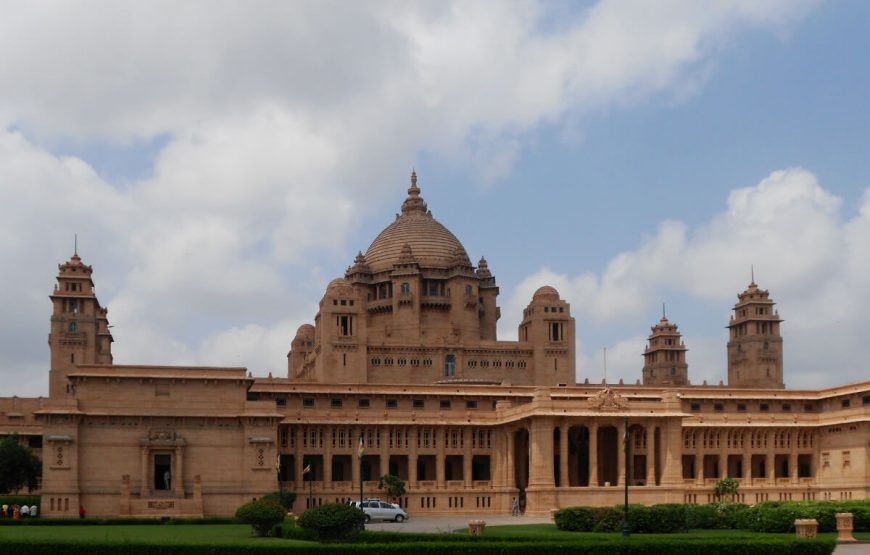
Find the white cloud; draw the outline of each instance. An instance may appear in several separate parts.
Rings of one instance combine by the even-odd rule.
[[[647,317],[662,299],[680,299],[683,306],[697,305],[682,315],[701,328],[681,328],[689,348],[690,380],[716,383],[725,378],[725,336],[722,329],[737,292],[742,291],[749,280],[749,267],[755,265],[757,283],[770,291],[783,316],[785,382],[791,387],[813,387],[866,379],[865,331],[870,324],[870,315],[866,311],[870,298],[870,190],[866,191],[858,215],[843,221],[842,200],[824,189],[811,172],[796,168],[774,172],[755,186],[732,191],[726,210],[695,230],[674,221],[663,222],[654,235],[645,238],[635,250],[616,255],[600,275],[589,273],[574,277],[558,274],[546,267],[522,281],[507,302],[505,314],[519,314],[536,288],[546,283],[555,286],[572,305],[580,339],[589,333],[615,346],[614,374],[632,382],[640,375],[641,358],[632,359],[623,351],[643,352],[643,337],[621,338],[627,324],[644,330]],[[588,361],[589,351],[578,353],[579,377],[601,375]]]
[[[679,98],[706,76],[717,51],[750,27],[780,33],[808,11],[809,2],[673,2],[652,7],[646,2],[602,2],[573,14],[552,14],[544,3],[266,2],[256,4],[151,2],[132,4],[105,1],[84,5],[23,3],[5,6],[0,25],[0,51],[17,53],[0,57],[0,198],[7,217],[0,224],[0,256],[18,272],[10,287],[0,288],[0,305],[22,317],[0,323],[6,365],[24,368],[48,362],[43,339],[54,264],[68,257],[72,233],[81,233],[86,262],[94,264],[101,300],[111,308],[117,362],[216,363],[221,355],[249,357],[251,367],[278,369],[284,366],[280,337],[311,316],[322,276],[311,268],[341,254],[360,221],[421,152],[472,170],[486,181],[506,175],[542,124],[553,124],[658,96]],[[65,145],[127,145],[164,136],[151,176],[123,183],[108,181],[86,161],[59,155]],[[615,303],[621,300],[606,288],[625,291],[618,263],[602,289]],[[584,276],[581,290],[591,295],[598,287],[595,276]],[[1,391],[37,394],[9,380]],[[618,313],[631,315],[633,298],[626,298]]]

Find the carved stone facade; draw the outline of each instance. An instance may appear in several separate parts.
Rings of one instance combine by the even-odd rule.
[[[645,353],[644,386],[575,383],[575,328],[569,305],[552,286],[538,288],[522,314],[516,341],[496,338],[498,286],[485,258],[475,268],[460,241],[431,215],[414,176],[401,212],[344,274],[328,285],[313,323],[301,326],[290,344],[287,378],[250,378],[245,368],[114,365],[107,316],[93,292],[92,270],[76,254],[59,268],[50,327],[51,368],[48,398],[0,398],[0,434],[19,432],[19,440],[32,446],[43,459],[42,515],[76,517],[81,504],[92,516],[230,515],[241,503],[281,488],[297,492],[297,513],[314,504],[346,501],[360,495],[379,496],[377,477],[390,472],[406,481],[409,493],[400,501],[412,514],[509,513],[514,496],[528,513],[547,514],[552,508],[583,504],[610,505],[619,502],[627,479],[634,503],[710,502],[715,482],[726,475],[740,480],[739,501],[870,498],[870,382],[812,391],[783,390],[781,322],[768,295],[753,283],[739,298],[729,329],[729,387],[690,386],[684,345],[676,326],[664,318],[653,330]],[[622,444],[627,434],[630,452],[627,459]]]

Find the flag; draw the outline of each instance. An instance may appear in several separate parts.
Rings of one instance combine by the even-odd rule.
[[[359,444],[358,455],[360,459],[365,455],[364,439],[362,435],[360,437]]]
[[[309,464],[303,469],[302,474],[305,475],[311,472],[311,465]]]

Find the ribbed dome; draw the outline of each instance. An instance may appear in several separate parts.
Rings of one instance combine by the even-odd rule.
[[[399,259],[405,244],[409,245],[414,259],[423,267],[450,268],[458,257],[467,260],[468,256],[461,242],[429,213],[425,202],[420,196],[420,191],[416,183],[416,174],[412,173],[411,186],[408,190],[408,197],[403,204],[401,215],[377,236],[365,253],[365,263],[375,272],[391,269]]]
[[[533,296],[533,300],[557,301],[561,299],[557,290],[551,286],[545,285],[536,290]]]

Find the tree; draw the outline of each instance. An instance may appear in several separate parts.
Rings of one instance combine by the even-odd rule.
[[[41,461],[33,454],[30,448],[19,444],[17,435],[14,434],[0,439],[0,493],[10,493],[18,490],[25,486],[32,490],[37,488],[38,479],[41,475],[42,467]]]
[[[378,485],[378,489],[384,489],[389,497],[397,498],[405,495],[406,491],[405,482],[396,476],[389,474],[385,474],[379,478]]]
[[[737,492],[739,487],[739,482],[732,478],[726,476],[726,477],[717,482],[714,487],[714,495],[721,500],[726,495],[730,495],[732,499]]]

